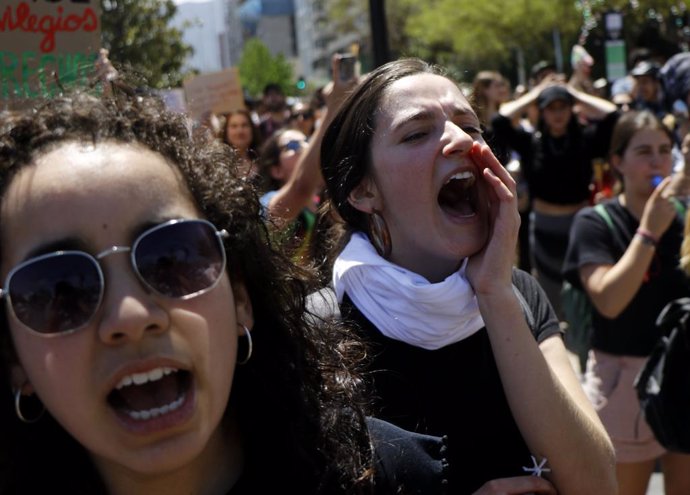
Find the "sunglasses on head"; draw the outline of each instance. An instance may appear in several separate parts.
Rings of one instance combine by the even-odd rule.
[[[281,150],[298,151],[302,149],[305,145],[306,144],[304,141],[300,140],[291,140],[286,143],[280,147]]]
[[[185,300],[204,294],[216,286],[225,268],[226,258],[221,238],[229,236],[225,230],[218,231],[215,226],[206,220],[171,220],[153,227],[140,234],[131,246],[113,246],[95,255],[76,250],[58,251],[34,257],[19,264],[10,271],[0,292],[12,314],[30,330],[43,336],[52,336],[70,333],[86,326],[97,312],[104,295],[105,281],[100,262],[104,257],[118,253],[129,253],[133,269],[142,284],[153,293],[170,298]]]

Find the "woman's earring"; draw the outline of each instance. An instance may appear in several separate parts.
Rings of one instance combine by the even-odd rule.
[[[246,326],[242,325],[242,327],[244,330],[244,335],[247,341],[247,353],[244,359],[239,360],[236,362],[240,365],[243,365],[247,363],[251,357],[253,352],[253,343],[250,330]]]
[[[22,396],[21,389],[17,389],[15,392],[15,411],[18,418],[23,422],[27,424],[35,423],[40,420],[43,415],[45,411],[45,407],[41,403],[41,409],[39,413],[35,417],[31,418],[27,418],[22,412],[21,407],[21,400]]]
[[[373,208],[368,220],[369,224],[369,235],[372,243],[380,256],[385,259],[389,259],[392,249],[392,244],[389,230],[385,221],[385,220],[378,210],[374,209]]]

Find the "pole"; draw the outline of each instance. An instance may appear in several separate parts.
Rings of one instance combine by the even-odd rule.
[[[558,28],[554,27],[552,32],[554,49],[555,61],[557,70],[560,74],[564,72],[564,64],[560,33]]]
[[[385,0],[369,0],[372,43],[373,45],[373,52],[374,66],[377,67],[384,64],[390,60],[385,10]]]
[[[526,87],[527,83],[527,79],[526,74],[524,53],[523,49],[518,47],[516,51],[517,73],[518,80],[518,84],[522,85]]]

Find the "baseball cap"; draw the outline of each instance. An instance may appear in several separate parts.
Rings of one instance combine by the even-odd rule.
[[[685,101],[690,91],[690,52],[681,52],[671,57],[660,70],[660,76],[664,86],[664,90],[670,102],[678,99]]]
[[[541,91],[537,99],[537,103],[540,110],[542,110],[554,101],[562,100],[571,105],[574,103],[573,98],[566,88],[558,85],[550,86]]]
[[[637,63],[633,69],[631,70],[630,75],[634,77],[645,76],[657,77],[657,76],[661,67],[656,63],[644,60]]]

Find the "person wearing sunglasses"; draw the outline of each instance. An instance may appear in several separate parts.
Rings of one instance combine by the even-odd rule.
[[[307,138],[300,130],[284,127],[274,133],[260,148],[258,163],[262,186],[268,192],[277,190],[286,183],[293,171],[300,157],[303,150],[307,145]]]
[[[306,103],[299,101],[292,106],[291,113],[288,123],[289,127],[299,130],[309,139],[314,132],[316,127],[316,120],[314,110]]]
[[[356,369],[365,352],[343,324],[308,318],[304,296],[315,283],[271,245],[256,193],[225,144],[201,141],[189,135],[184,116],[165,111],[160,101],[118,93],[100,98],[77,93],[40,104],[0,124],[0,308],[0,493],[181,494],[304,493],[308,494],[395,493],[400,483],[442,494],[445,463],[441,438],[414,435],[364,416],[366,403]]]
[[[284,127],[275,132],[261,147],[258,160],[259,176],[265,192],[261,196],[260,200],[265,210],[267,219],[274,221],[279,219],[270,218],[271,203],[291,178],[298,163],[308,145],[306,136],[299,130],[288,127]],[[297,261],[307,262],[311,237],[316,223],[316,214],[319,201],[316,190],[313,190],[309,201],[304,203],[289,219],[282,219],[278,223],[278,237],[282,245],[293,257]]]
[[[332,80],[320,91],[326,105],[320,117],[320,123],[316,130],[309,138],[308,143],[304,143],[305,135],[294,130],[283,129],[274,141],[266,141],[260,154],[259,167],[263,171],[267,191],[261,200],[265,208],[265,215],[270,225],[275,228],[282,243],[292,254],[293,258],[301,264],[322,264],[326,258],[322,248],[326,244],[327,227],[316,226],[315,213],[321,201],[324,183],[321,173],[319,152],[324,131],[345,96],[358,82],[358,76],[344,81],[340,77],[340,63],[343,57],[341,54],[334,54],[331,59]],[[291,168],[289,173],[279,172],[286,164]],[[290,141],[298,141],[305,145],[298,148],[298,144]],[[272,179],[277,174],[280,180]]]

